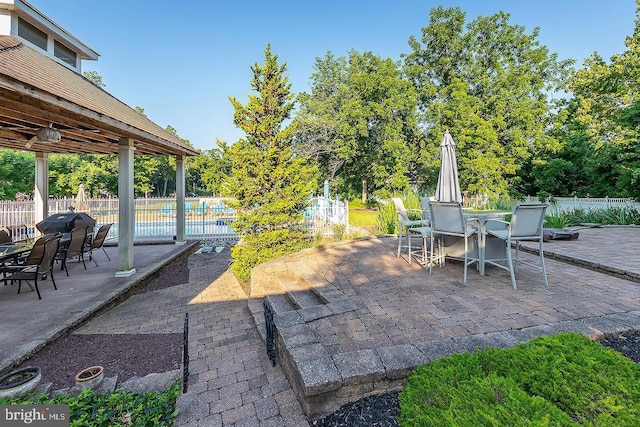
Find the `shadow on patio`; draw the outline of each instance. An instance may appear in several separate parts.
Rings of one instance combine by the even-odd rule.
[[[134,246],[134,263],[137,271],[132,276],[124,278],[115,278],[117,267],[117,246],[104,247],[112,260],[110,262],[100,250],[94,254],[99,267],[87,260],[85,271],[82,264],[72,261],[68,262],[69,278],[61,268],[59,263],[55,265],[54,276],[58,290],[54,290],[50,277],[38,283],[43,300],[38,300],[36,293],[23,283],[21,294],[17,294],[17,285],[0,285],[0,310],[3,326],[0,332],[0,341],[2,345],[0,352],[0,372],[6,372],[39,349],[77,327],[100,311],[121,300],[133,289],[150,278],[164,265],[182,256],[186,256],[193,251],[193,244],[178,246],[171,244],[155,244]]]
[[[550,241],[545,246],[549,287],[544,286],[541,272],[523,265],[517,274],[518,289],[513,289],[508,271],[488,266],[485,276],[479,276],[472,267],[465,286],[461,263],[448,262],[444,268],[434,268],[432,276],[416,262],[410,264],[395,255],[397,241],[393,238],[372,238],[311,249],[264,264],[254,271],[250,308],[262,333],[266,332],[262,302],[265,296],[272,312],[278,363],[283,368],[307,415],[325,414],[348,402],[367,395],[401,387],[409,371],[416,366],[456,352],[473,351],[487,346],[506,347],[539,336],[571,330],[592,336],[640,327],[640,304],[637,243],[640,238],[640,227],[581,229],[578,241]],[[524,257],[534,258],[534,254],[524,253]]]

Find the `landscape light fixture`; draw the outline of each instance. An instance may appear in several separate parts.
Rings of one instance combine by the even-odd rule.
[[[61,137],[60,132],[53,128],[53,124],[50,123],[48,127],[41,128],[36,131],[36,135],[27,142],[26,147],[28,150],[34,142],[38,141],[44,143],[56,143],[61,141]]]

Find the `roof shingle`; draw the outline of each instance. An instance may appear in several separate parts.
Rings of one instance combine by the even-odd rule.
[[[185,143],[84,77],[61,64],[10,36],[0,36],[0,101],[7,95],[7,104],[13,103],[13,109],[19,108],[21,103],[27,104],[24,111],[16,113],[8,122],[14,125],[10,131],[35,134],[36,128],[29,129],[24,118],[34,116],[33,107],[45,103],[41,118],[43,122],[53,122],[67,139],[95,145],[87,148],[87,152],[117,152],[117,140],[121,137],[133,138],[140,152],[150,154],[175,154],[194,155],[198,151]],[[74,118],[67,123],[60,123],[47,114],[48,108],[57,115],[73,115]],[[71,122],[79,122],[84,116],[86,120],[86,127],[75,129]],[[4,122],[2,116],[9,114],[5,111],[0,111],[0,131]],[[88,135],[85,142],[80,136],[83,132]],[[92,133],[86,130],[91,128],[96,140],[91,140]],[[67,147],[66,152],[80,152]],[[3,144],[3,137],[0,133],[0,145],[8,146]],[[104,123],[104,128],[100,128],[100,122]],[[118,136],[118,129],[124,129]],[[84,145],[78,144],[78,149]]]

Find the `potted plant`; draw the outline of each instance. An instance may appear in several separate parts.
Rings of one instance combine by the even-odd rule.
[[[94,389],[100,386],[104,378],[104,368],[101,366],[91,366],[80,371],[75,377],[75,384],[80,386],[83,388],[90,388]]]
[[[1,377],[0,378],[0,398],[5,398],[10,399],[22,396],[33,391],[39,383],[41,379],[41,371],[39,367],[26,367],[12,372]]]

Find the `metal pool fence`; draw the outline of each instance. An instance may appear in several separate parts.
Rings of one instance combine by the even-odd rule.
[[[186,198],[185,203],[185,233],[188,240],[238,240],[233,229],[233,222],[236,218],[235,211],[229,207],[224,198]],[[177,207],[175,198],[137,198],[135,202],[135,210],[134,241],[159,240],[170,240],[176,237],[176,211]],[[305,212],[305,226],[311,235],[317,234],[332,235],[340,226],[348,231],[348,203],[339,201],[327,200],[322,197],[315,197],[310,200],[310,205]],[[49,199],[49,215],[69,212],[72,207],[75,212],[85,212],[97,221],[96,229],[103,224],[114,223],[107,238],[113,239],[118,237],[118,222],[119,200],[115,198],[88,199],[84,204],[78,204],[73,198]],[[37,233],[35,226],[35,205],[33,200],[27,201],[0,201],[0,227],[5,227],[11,230],[14,240],[24,240],[35,237]]]

